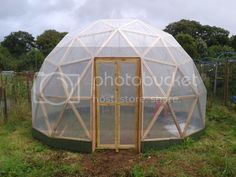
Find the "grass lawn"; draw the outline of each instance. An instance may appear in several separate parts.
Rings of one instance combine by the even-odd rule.
[[[77,176],[132,176],[137,177],[148,176],[153,177],[158,176],[171,177],[175,176],[180,177],[194,176],[231,177],[236,177],[236,113],[218,105],[214,105],[208,109],[207,114],[206,128],[199,140],[188,138],[183,144],[163,150],[156,151],[152,151],[142,154],[136,154],[130,151],[123,151],[116,153],[113,151],[99,151],[92,154],[84,154],[74,153],[66,151],[53,149],[32,138],[31,135],[31,115],[27,108],[27,104],[23,103],[19,103],[9,116],[9,120],[7,124],[0,123],[0,176],[43,177],[56,176],[54,177]]]

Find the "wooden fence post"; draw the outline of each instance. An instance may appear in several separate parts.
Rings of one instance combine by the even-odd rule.
[[[4,120],[6,123],[8,119],[8,110],[7,105],[8,107],[7,102],[6,92],[5,88],[2,88],[3,96],[4,108],[3,106]]]

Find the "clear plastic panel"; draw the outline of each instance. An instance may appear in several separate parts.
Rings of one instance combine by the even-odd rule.
[[[97,71],[96,84],[97,84],[100,96],[99,99],[100,102],[114,102],[115,92],[114,87],[115,87],[114,83],[115,73],[115,67],[114,63],[98,63],[97,66]]]
[[[168,50],[165,46],[161,39],[157,41],[157,42],[149,51],[145,56],[146,57],[152,59],[157,60],[161,62],[165,62],[173,64],[175,64],[173,59]]]
[[[46,123],[45,120],[46,119],[43,112],[41,107],[40,104],[36,104],[37,107],[36,110],[35,118],[33,122],[33,127],[42,132],[46,134],[48,134],[48,128]]]
[[[78,61],[83,59],[87,59],[91,58],[91,54],[87,51],[85,47],[81,45],[81,44],[78,40],[74,40],[73,44],[71,45],[73,46],[68,47],[68,50],[63,58],[64,59],[60,62],[62,63],[70,63],[68,62]]]
[[[144,101],[144,109],[143,126],[143,130],[144,132],[147,128],[149,124],[154,117],[157,112],[158,112],[162,105],[164,105],[164,100],[157,100],[153,99],[149,99]]]
[[[81,125],[81,124],[78,119],[78,118],[75,113],[71,106],[68,106],[65,111],[59,124],[56,130],[56,134],[55,135],[59,137],[72,138],[84,139],[88,139],[88,138],[84,129]]]
[[[82,36],[85,35],[90,35],[96,33],[107,31],[110,31],[114,29],[110,26],[106,24],[102,21],[99,21],[95,23],[90,27],[78,35]]]
[[[91,101],[89,100],[80,100],[80,102],[79,103],[75,103],[76,108],[85,124],[88,130],[90,130],[91,118],[91,109],[92,111],[91,105]]]
[[[200,109],[201,115],[202,116],[204,116],[201,118],[205,118],[206,110],[207,95],[205,94],[201,95],[199,97],[199,103],[198,104]]]
[[[173,85],[172,87],[171,96],[182,96],[191,95],[195,95],[193,88],[191,87],[191,83],[189,83],[187,79],[189,78],[185,76],[178,70],[176,74],[175,80]]]
[[[139,56],[135,51],[133,47],[129,44],[128,43],[124,38],[118,31],[110,40],[98,54],[98,57],[132,57]]]
[[[53,73],[57,70],[57,66],[54,65],[46,61],[44,61],[43,65],[40,70],[38,74],[37,72],[37,76],[35,80],[33,85],[33,89],[32,89],[34,93],[39,94],[40,92],[40,88],[43,88],[40,86],[44,83],[41,82],[49,77],[47,76]]]
[[[125,25],[124,28],[125,29],[132,31],[136,31],[141,33],[154,34],[154,31],[150,28],[147,26],[143,24],[139,21],[135,21],[129,24],[130,25]]]
[[[194,133],[194,132],[202,130],[204,128],[204,124],[200,115],[199,107],[196,103],[196,106],[192,116],[191,121],[189,125],[186,134],[187,132],[187,135]]]
[[[118,28],[129,23],[133,21],[134,20],[122,19],[116,20],[112,19],[110,20],[109,18],[108,20],[104,20],[105,22],[106,23],[107,23],[112,26],[114,27],[112,28]]]
[[[156,121],[153,125],[148,134],[147,135],[146,139],[167,138],[177,138],[179,137],[179,133],[177,128],[175,124],[169,108],[166,104]]]
[[[136,124],[137,126],[136,117],[136,110],[134,106],[121,106],[120,109],[120,144],[135,144],[136,142]]]
[[[186,53],[182,47],[168,47],[169,50],[171,54],[174,58],[174,59],[176,62],[176,63],[180,64],[184,64],[184,63],[192,61],[191,57]]]
[[[139,53],[143,55],[147,49],[149,49],[154,42],[156,39],[157,41],[157,37],[153,37],[151,36],[145,35],[129,32],[124,32],[124,33],[128,39],[139,52]]]
[[[65,77],[61,73],[57,72],[56,72],[51,75],[49,75],[46,77],[44,79],[41,83],[41,89],[43,98],[44,97],[50,96],[55,97],[67,97],[65,90],[68,85],[72,85],[70,83],[70,79],[69,79]]]
[[[112,33],[110,32],[106,32],[108,33],[104,33],[92,35],[81,37],[80,38],[81,41],[90,52],[91,54],[95,55],[97,52],[105,43],[108,39]]]
[[[74,85],[77,85],[73,88],[75,88],[73,93],[73,97],[79,98],[80,97],[90,97],[91,95],[91,88],[92,82],[91,78],[92,72],[91,74],[92,70],[91,71],[92,67],[91,65],[90,65],[86,72],[84,76],[79,79],[81,79],[78,85],[76,84]]]
[[[49,124],[50,122],[50,127],[54,127],[60,115],[63,110],[66,99],[55,98],[49,97],[45,97],[46,100],[45,101],[41,103],[45,108],[48,118]]]
[[[61,69],[64,75],[65,73],[66,77],[70,78],[70,79],[73,84],[74,85],[75,85],[81,75],[88,64],[90,62],[86,61],[85,62],[73,63],[74,64],[63,65],[62,64]]]
[[[121,63],[120,66],[120,75],[122,79],[120,81],[120,97],[121,102],[134,102],[136,98],[137,92],[138,83],[137,82],[136,84],[134,79],[137,75],[137,71],[136,64],[134,63]]]
[[[167,94],[171,85],[171,83],[174,71],[175,71],[175,67],[174,67],[167,65],[157,63],[146,61],[147,64],[155,76],[155,78],[160,85],[160,86],[163,90]]]
[[[196,79],[195,78],[194,83],[197,87],[198,93],[201,94],[206,94],[207,92],[206,88],[203,81],[202,80],[202,79],[195,65],[194,64],[194,68]]]
[[[69,49],[70,45],[71,42],[69,43],[63,47],[55,47],[53,50],[46,59],[47,60],[51,62],[56,64],[57,66],[63,59],[63,58],[67,53]]]
[[[190,111],[195,99],[196,98],[192,98],[188,99],[184,99],[174,100],[170,103],[171,107],[173,110],[177,119],[177,121],[182,132],[183,132],[184,128],[185,127],[187,118],[188,118],[189,112]]]
[[[99,130],[100,136],[100,144],[115,144],[115,107],[113,106],[100,106]]]
[[[142,82],[144,89],[144,97],[163,97],[163,95],[159,88],[158,88],[156,84],[158,84],[153,78],[150,74],[148,70],[144,67],[143,66],[142,78]]]

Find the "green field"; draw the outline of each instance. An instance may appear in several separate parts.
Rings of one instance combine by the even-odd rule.
[[[214,104],[207,111],[206,129],[200,139],[196,140],[189,138],[183,144],[163,150],[156,151],[152,151],[142,154],[136,154],[130,151],[123,151],[116,153],[113,151],[99,151],[92,154],[83,154],[53,149],[32,138],[31,135],[31,114],[28,108],[27,102],[23,101],[18,103],[10,114],[8,123],[1,122],[0,127],[0,177],[8,176],[37,177],[47,177],[52,176],[56,177],[65,176],[132,176],[137,177],[148,176],[152,177],[159,176],[171,176],[183,177],[192,176],[232,177],[236,176],[236,112],[229,110],[225,107]]]

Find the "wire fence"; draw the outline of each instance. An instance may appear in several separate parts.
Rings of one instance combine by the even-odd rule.
[[[1,72],[0,77],[0,102],[1,116],[5,118],[4,119],[6,122],[8,119],[8,114],[14,107],[17,103],[18,102],[23,100],[27,100],[29,108],[31,109],[31,89],[33,84],[34,74],[35,73],[26,72],[22,72],[18,73],[14,72]]]

